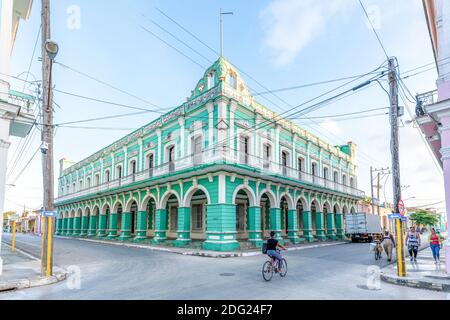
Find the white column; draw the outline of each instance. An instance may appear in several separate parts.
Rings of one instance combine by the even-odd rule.
[[[139,138],[138,140],[139,148],[139,152],[138,167],[138,171],[143,171],[144,169],[143,149],[143,142],[142,138]]]
[[[10,143],[8,140],[9,132],[9,120],[0,119],[0,251],[1,249],[1,242],[3,230],[3,222],[4,202],[5,190],[6,176],[6,172],[7,156]],[[1,257],[0,258],[0,271],[2,271],[2,265],[3,265]]]
[[[104,160],[102,157],[101,162],[101,168],[99,176],[99,184],[100,184],[104,183]]]
[[[180,127],[180,146],[179,144],[180,152],[180,157],[182,160],[185,156],[185,119],[181,117],[178,120]]]
[[[128,164],[127,147],[125,146],[123,147],[124,159],[124,164],[123,168],[122,177],[128,176]]]
[[[13,7],[13,1],[9,0],[2,0],[0,6],[0,34],[2,35],[0,43],[0,99],[8,102],[9,77],[3,75],[3,74],[10,75],[10,62],[12,46],[12,29]],[[8,141],[8,138],[3,140]],[[0,209],[3,209],[1,205]]]
[[[160,166],[162,165],[161,160],[162,162],[162,132],[160,128],[159,127],[156,131],[158,139],[158,166]]]
[[[306,166],[305,171],[306,173],[310,174],[312,173],[311,168],[311,161],[310,150],[311,142],[309,141],[307,141],[306,150],[307,156],[306,154],[305,165]]]
[[[230,155],[231,159],[233,159],[235,154],[236,154],[235,149],[235,144],[236,136],[234,130],[234,115],[236,108],[236,106],[234,102],[233,101],[230,107],[230,120],[229,127],[230,125],[229,135],[230,137],[229,142],[230,150]]]
[[[115,163],[115,157],[114,153],[111,153],[111,165],[110,180],[115,180],[116,176]]]
[[[215,103],[211,102],[207,104],[208,116],[208,147],[209,153],[211,157],[214,155],[214,149],[215,149],[213,145],[214,133],[214,104]]]
[[[282,166],[278,165],[281,163],[280,158],[280,126],[277,124],[275,128],[275,142],[274,140],[275,146],[275,157],[274,161],[277,165],[277,169],[278,169]]]

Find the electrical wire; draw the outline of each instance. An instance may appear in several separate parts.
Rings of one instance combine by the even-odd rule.
[[[389,57],[383,44],[378,34],[375,29],[374,25],[373,25],[371,20],[370,19],[366,10],[361,0],[359,0],[360,6],[361,4],[362,9],[364,12],[368,22],[369,22],[376,37],[385,55],[387,60],[389,60]]]

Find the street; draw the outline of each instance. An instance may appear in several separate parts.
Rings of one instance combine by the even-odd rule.
[[[65,268],[76,266],[80,268],[81,281],[79,289],[70,289],[67,284],[74,283],[71,279],[52,285],[0,294],[0,299],[200,299],[348,299],[352,300],[369,299],[449,299],[450,295],[446,293],[402,287],[381,282],[372,290],[367,287],[373,288],[367,278],[371,266],[383,267],[387,264],[385,256],[380,262],[376,262],[366,243],[356,244],[347,244],[287,252],[282,253],[288,262],[288,273],[285,279],[275,274],[271,282],[265,282],[261,275],[261,267],[266,258],[262,255],[236,258],[208,258],[182,255],[170,253],[66,239],[55,239],[55,265]],[[40,255],[40,237],[20,234],[16,238],[16,247],[36,256]],[[9,234],[5,234],[3,240],[9,243],[11,239]]]

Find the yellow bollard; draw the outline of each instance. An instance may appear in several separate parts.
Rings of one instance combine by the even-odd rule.
[[[13,221],[12,239],[11,248],[11,252],[14,253],[15,243],[16,226],[16,221]]]
[[[405,277],[406,275],[406,267],[404,251],[404,241],[402,223],[401,219],[396,218],[398,219],[395,219],[396,229],[396,238],[397,260],[397,273],[399,277]]]
[[[47,217],[48,220],[47,225],[47,257],[46,272],[46,276],[48,277],[52,275],[51,265],[52,247],[52,226],[53,218],[51,217]]]

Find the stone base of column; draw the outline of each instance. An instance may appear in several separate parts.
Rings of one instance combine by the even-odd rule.
[[[95,237],[96,235],[96,230],[90,229],[88,232],[87,236],[90,237]]]
[[[172,242],[175,247],[185,247],[191,243],[190,235],[190,231],[178,231],[178,238]]]
[[[257,247],[262,247],[263,242],[264,242],[261,238],[261,232],[260,230],[250,231],[249,229],[248,234],[249,232],[249,237],[248,242]]]
[[[118,236],[116,231],[110,231],[107,237],[108,240],[112,240],[117,239]]]
[[[159,244],[163,243],[167,241],[166,232],[167,231],[155,231],[155,235],[151,242],[154,244]]]
[[[335,235],[334,230],[328,230],[327,233],[327,238],[331,240],[336,240],[337,238],[336,233]]]
[[[87,232],[82,232],[78,235],[81,237],[87,237]]]
[[[345,234],[344,235],[343,230],[337,230],[337,236],[336,234],[337,239],[342,240],[346,240],[347,238]]]
[[[298,230],[288,230],[288,234],[287,238],[291,243],[296,244],[300,243],[300,237],[298,235]]]
[[[121,231],[121,235],[118,237],[118,241],[127,241],[131,239],[130,231]]]
[[[95,236],[95,238],[100,239],[102,239],[107,236],[106,230],[99,230],[97,234],[93,236]]]
[[[211,240],[207,240],[202,245],[203,249],[207,250],[218,251],[231,251],[239,249],[240,245],[238,241],[234,240],[224,241]]]
[[[303,234],[301,238],[299,239],[302,241],[310,242],[311,243],[315,241],[315,239],[313,235],[312,234],[312,230],[310,229],[303,229]]]
[[[60,231],[56,231],[55,234],[57,236],[61,235],[61,232]]]
[[[315,238],[320,241],[325,241],[327,238],[325,234],[324,235],[324,230],[316,230],[316,234]]]
[[[146,240],[147,240],[146,230],[136,230],[136,234],[133,240],[133,242],[138,243],[142,242]]]

